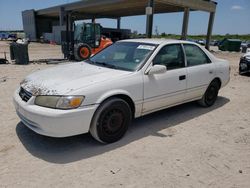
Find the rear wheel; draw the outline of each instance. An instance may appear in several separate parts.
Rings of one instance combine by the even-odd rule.
[[[78,44],[77,44],[74,49],[74,55],[76,60],[81,61],[88,59],[91,55],[91,47],[90,49],[89,45],[82,43]]]
[[[209,107],[213,105],[217,99],[219,90],[220,88],[220,86],[217,80],[213,80],[207,89],[201,100],[198,101],[199,104],[204,107]]]
[[[132,115],[130,107],[127,102],[121,99],[117,98],[113,98],[106,101],[102,104],[100,106],[97,110],[92,120],[91,126],[90,128],[90,132],[93,137],[100,142],[105,143],[112,143],[117,141],[121,139],[125,134],[127,130],[130,123],[131,123]]]

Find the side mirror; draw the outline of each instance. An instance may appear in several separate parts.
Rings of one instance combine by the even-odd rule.
[[[154,65],[153,68],[152,66],[148,72],[148,75],[161,74],[165,73],[167,70],[166,66],[162,65]]]

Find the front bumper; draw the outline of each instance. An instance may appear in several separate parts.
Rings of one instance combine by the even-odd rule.
[[[22,122],[29,128],[35,132],[42,135],[54,137],[66,137],[86,133],[89,131],[90,126],[92,118],[98,106],[99,105],[94,105],[80,108],[72,110],[65,110],[51,109],[38,106],[34,104],[34,96],[28,102],[24,102],[20,97],[17,90],[14,94],[13,100],[16,111]]]
[[[244,58],[242,58],[239,65],[239,70],[240,74],[242,74],[250,72],[250,61]]]

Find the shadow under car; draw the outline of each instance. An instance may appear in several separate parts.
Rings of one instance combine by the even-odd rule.
[[[198,117],[209,112],[222,107],[230,101],[230,100],[224,97],[218,97],[217,101],[212,107],[206,108],[198,107],[195,102],[188,103],[163,110],[150,114],[134,120],[128,130],[127,134],[119,141],[115,143],[106,145],[101,144],[93,139],[89,134],[85,134],[71,137],[61,138],[53,138],[40,135],[32,131],[25,126],[21,122],[17,124],[16,128],[16,132],[18,137],[26,149],[34,156],[46,161],[53,163],[62,164],[69,163],[88,158],[107,152],[126,145],[130,143],[150,135],[164,137],[168,136],[158,132],[164,129],[175,126],[181,123]]]

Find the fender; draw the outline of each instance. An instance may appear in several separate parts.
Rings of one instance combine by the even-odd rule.
[[[107,92],[103,94],[97,99],[96,103],[99,104],[100,104],[107,99],[113,96],[118,95],[126,95],[132,99],[134,101],[133,97],[131,97],[131,94],[125,90],[119,89],[115,89],[117,90],[112,90]]]
[[[112,90],[105,93],[98,98],[96,104],[100,104],[107,99],[114,96],[119,95],[125,95],[129,97],[133,101],[134,105],[134,117],[136,118],[141,116],[142,115],[143,101],[135,101],[131,95],[130,93],[125,90],[119,89],[115,90]]]

